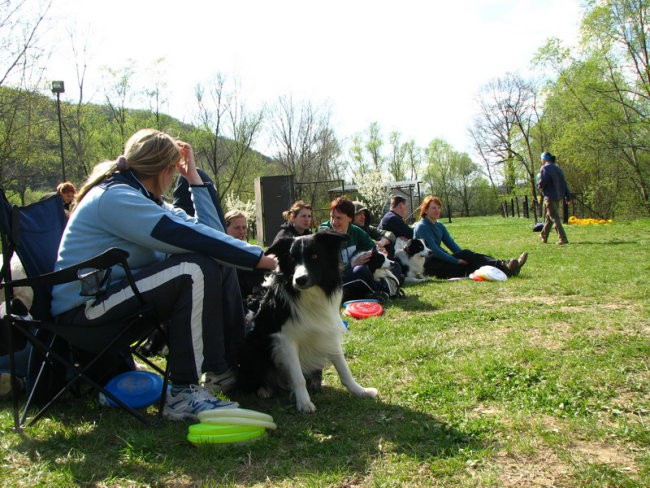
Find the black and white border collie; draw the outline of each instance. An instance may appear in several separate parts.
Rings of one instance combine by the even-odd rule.
[[[370,258],[366,264],[370,270],[373,275],[374,279],[377,280],[386,277],[389,272],[391,276],[392,274],[390,271],[391,266],[393,263],[388,257],[388,256],[378,251],[376,247],[372,249],[372,253]]]
[[[386,254],[377,250],[377,248],[373,248],[371,257],[366,264],[373,275],[374,281],[384,280],[388,287],[387,291],[389,298],[402,295],[400,280],[392,272],[394,261],[390,260]]]
[[[409,239],[403,247],[395,252],[395,258],[400,264],[405,277],[405,282],[410,283],[416,283],[429,280],[424,274],[424,264],[427,257],[433,254],[431,250],[427,247],[422,239]]]
[[[341,278],[340,244],[347,236],[331,231],[321,231],[309,236],[281,239],[268,249],[265,254],[274,254],[279,260],[279,269],[269,276],[265,284],[265,292],[254,320],[254,329],[246,336],[242,352],[237,387],[241,391],[256,391],[260,397],[270,397],[279,389],[288,390],[295,395],[296,407],[299,412],[312,413],[317,410],[310,398],[305,377],[321,371],[330,362],[334,365],[342,383],[352,394],[362,397],[376,397],[377,389],[361,387],[353,378],[343,353],[342,336],[345,331],[340,315],[342,293]]]

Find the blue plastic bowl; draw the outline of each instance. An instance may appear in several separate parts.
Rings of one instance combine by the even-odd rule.
[[[105,385],[106,390],[118,398],[132,408],[144,408],[160,400],[163,383],[163,378],[155,373],[144,371],[129,371],[114,377]],[[113,400],[106,396],[105,399],[110,406],[117,407],[118,405]]]

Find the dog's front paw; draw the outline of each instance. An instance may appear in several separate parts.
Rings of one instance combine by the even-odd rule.
[[[299,412],[304,413],[314,413],[316,412],[316,408],[314,404],[310,401],[308,399],[307,401],[299,402],[296,403],[296,407]]]
[[[363,388],[361,392],[360,392],[358,396],[363,397],[371,398],[375,398],[378,394],[378,390],[375,388]]]

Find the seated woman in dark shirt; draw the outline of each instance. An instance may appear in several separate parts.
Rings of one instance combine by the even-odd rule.
[[[291,207],[291,208],[283,212],[283,217],[287,220],[281,226],[272,243],[274,243],[283,237],[296,237],[311,234],[312,218],[312,206],[301,200],[297,200]]]
[[[247,308],[256,311],[257,303],[252,307],[249,299],[255,290],[262,285],[266,272],[264,271],[258,272],[255,270],[245,270],[237,268],[237,274],[242,297]],[[238,210],[231,210],[226,213],[224,217],[226,225],[226,233],[235,238],[247,242],[248,234],[247,215],[243,212]]]

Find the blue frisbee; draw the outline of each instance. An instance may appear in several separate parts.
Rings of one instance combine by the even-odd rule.
[[[112,378],[105,386],[106,390],[118,398],[132,408],[143,408],[153,404],[160,399],[163,383],[163,378],[155,373],[144,371],[128,371]],[[105,397],[106,402],[111,406],[117,407],[118,406],[110,397]]]

